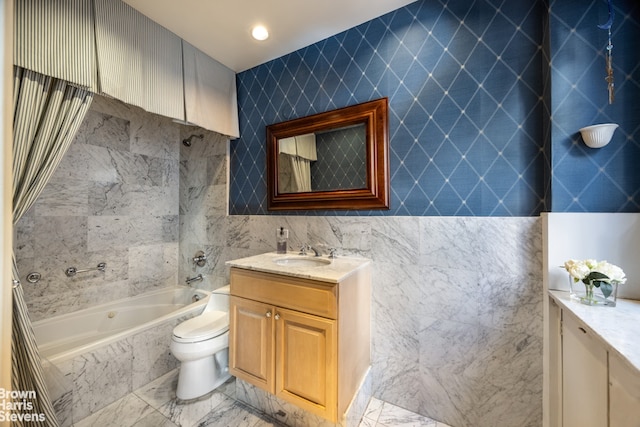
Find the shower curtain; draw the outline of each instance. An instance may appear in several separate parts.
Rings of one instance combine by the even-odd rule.
[[[13,221],[14,225],[36,200],[65,154],[86,114],[93,98],[93,93],[60,80],[18,67],[14,67],[13,180]],[[30,402],[34,406],[28,413],[44,415],[45,421],[13,422],[17,426],[46,426],[55,427],[59,425],[44,380],[41,362],[19,279],[14,254],[13,261],[13,319],[12,342],[12,386],[14,390],[35,392],[36,399]]]
[[[290,156],[290,165],[292,173],[293,181],[295,184],[295,192],[307,192],[312,191],[311,180],[311,163],[308,159],[297,156]]]
[[[278,150],[281,161],[279,167],[278,178],[279,192],[286,193],[307,192],[312,191],[311,174],[311,161],[317,161],[316,138],[315,134],[311,133],[278,140]]]

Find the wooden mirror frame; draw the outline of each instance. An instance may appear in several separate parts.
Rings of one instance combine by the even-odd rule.
[[[266,126],[267,154],[267,174],[268,210],[347,210],[370,209],[389,209],[390,180],[389,175],[389,140],[388,117],[388,98],[382,98],[377,100]],[[303,192],[295,193],[279,193],[278,188],[278,140],[310,133],[335,129],[364,123],[366,131],[366,188],[359,189]]]

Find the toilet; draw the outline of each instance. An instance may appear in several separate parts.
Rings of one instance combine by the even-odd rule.
[[[195,399],[208,393],[224,383],[230,376],[228,368],[229,318],[229,297],[230,287],[227,285],[212,292],[202,314],[182,322],[173,329],[173,334],[170,346],[171,353],[181,362],[176,393],[177,398],[183,400]]]

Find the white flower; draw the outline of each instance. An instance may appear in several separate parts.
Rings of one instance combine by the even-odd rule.
[[[567,260],[564,265],[565,268],[574,279],[575,282],[582,280],[589,274],[591,270],[586,261]],[[591,259],[587,261],[592,261]]]
[[[594,270],[599,272],[607,276],[611,282],[614,282],[622,284],[626,282],[626,278],[624,273],[622,269],[616,265],[610,264],[606,261],[602,261],[596,266]]]
[[[597,268],[600,263],[597,260],[593,259],[586,259],[588,260],[584,260],[584,262],[589,269],[593,271]],[[604,261],[605,263],[607,262],[605,261]]]
[[[576,260],[570,259],[564,263],[564,267],[568,272],[575,282],[582,281],[586,283],[588,279],[593,280],[597,280],[600,282],[613,282],[623,284],[627,281],[625,275],[621,268],[606,261],[597,261],[593,259],[581,260]],[[589,277],[594,272],[607,276],[603,278],[597,275]]]

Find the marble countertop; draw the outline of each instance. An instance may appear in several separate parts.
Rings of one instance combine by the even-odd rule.
[[[640,300],[618,299],[615,307],[594,307],[585,305],[571,299],[569,292],[552,290],[548,293],[557,302],[561,308],[569,311],[583,323],[601,340],[608,350],[616,353],[625,361],[640,374]]]
[[[276,260],[280,258],[289,258],[296,257],[312,259],[316,257],[298,255],[298,252],[289,252],[286,254],[279,254],[275,252],[271,252],[235,260],[227,261],[226,264],[232,267],[278,274],[332,283],[338,283],[359,269],[369,265],[371,261],[365,258],[339,257],[332,259],[330,264],[318,266],[283,266],[276,264]],[[322,259],[329,260],[329,258],[323,256]]]

